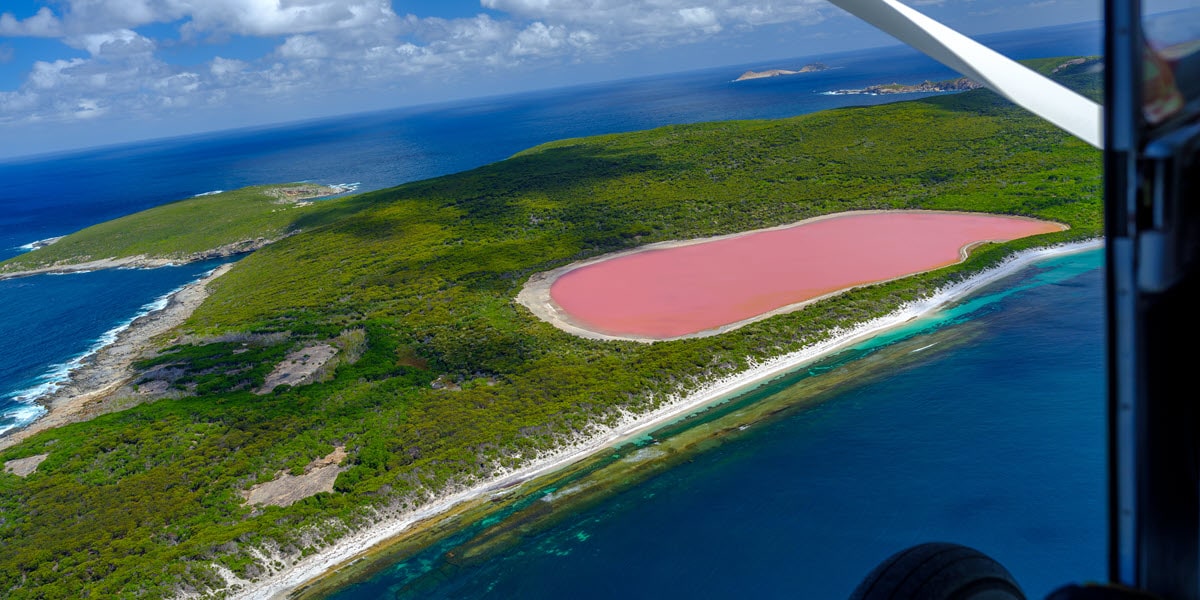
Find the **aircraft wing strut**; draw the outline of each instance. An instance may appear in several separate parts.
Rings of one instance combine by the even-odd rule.
[[[980,44],[935,20],[895,0],[828,0],[834,4],[960,73],[976,81],[1069,133],[1098,148],[1103,148],[1102,107],[1093,101]]]

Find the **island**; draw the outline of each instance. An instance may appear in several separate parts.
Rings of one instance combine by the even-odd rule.
[[[773,69],[762,71],[758,71],[748,70],[733,81],[738,82],[747,80],[768,78],[814,72],[818,72],[827,70],[831,67],[819,62],[814,62],[803,66],[797,70]]]
[[[283,597],[397,534],[452,530],[429,519],[452,518],[464,505],[505,508],[505,495],[659,423],[670,422],[814,358],[907,320],[1011,269],[1034,254],[1092,244],[1103,234],[1101,153],[984,89],[778,119],[699,123],[545,143],[490,165],[377,191],[312,203],[242,189],[252,207],[233,216],[217,195],[189,199],[90,228],[0,264],[7,274],[107,259],[186,260],[251,240],[236,261],[172,299],[172,320],[133,324],[128,349],[110,356],[123,375],[100,387],[78,378],[77,395],[47,406],[59,425],[0,439],[0,587],[9,598]],[[575,336],[546,322],[517,299],[529,280],[554,270],[662,243],[694,241],[782,227],[825,216],[866,211],[971,214],[1061,224],[1026,237],[976,244],[945,266],[860,286],[714,335],[645,342]],[[1098,98],[1099,77],[1073,67],[1054,74],[1063,84]],[[1062,58],[1029,63],[1047,74]],[[791,260],[824,260],[807,253]]]

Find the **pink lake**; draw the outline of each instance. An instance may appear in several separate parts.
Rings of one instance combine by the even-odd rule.
[[[752,319],[763,314],[849,288],[917,273],[960,262],[963,248],[983,241],[1002,241],[1063,230],[1059,224],[1029,219],[981,214],[904,211],[848,213],[785,227],[630,253],[597,262],[566,272],[551,285],[550,297],[577,325],[593,331],[616,336],[663,339],[689,335]]]

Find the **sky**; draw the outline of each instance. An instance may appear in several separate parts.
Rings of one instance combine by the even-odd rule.
[[[771,61],[896,43],[889,37],[821,0],[0,0],[0,158],[201,132],[728,65],[787,66]],[[970,35],[1099,19],[1103,0],[904,0],[913,7]]]

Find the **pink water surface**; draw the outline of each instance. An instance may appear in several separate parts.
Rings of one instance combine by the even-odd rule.
[[[897,212],[893,213],[851,213],[790,227],[672,248],[654,249],[609,259],[568,272],[551,285],[550,296],[577,323],[589,329],[612,335],[657,338],[668,338],[692,334],[738,322],[793,304],[858,285],[887,280],[959,262],[961,248],[975,242],[1009,240],[1062,229],[1055,224],[1001,216],[926,212]]]

